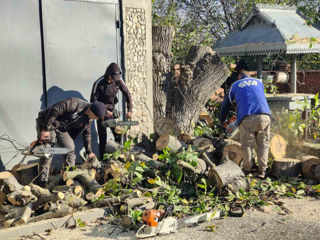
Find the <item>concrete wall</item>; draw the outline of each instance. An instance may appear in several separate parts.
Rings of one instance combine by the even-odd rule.
[[[150,0],[142,0],[138,1],[128,0],[122,0],[123,37],[124,51],[125,79],[128,87],[133,95],[133,119],[140,121],[140,126],[132,127],[129,133],[132,136],[144,134],[148,135],[148,134],[153,133],[153,97],[152,64],[152,20],[151,18],[152,8]]]

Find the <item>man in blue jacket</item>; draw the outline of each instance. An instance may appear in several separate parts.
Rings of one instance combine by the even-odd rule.
[[[265,178],[265,175],[267,167],[269,147],[270,129],[270,110],[265,96],[263,84],[261,80],[250,77],[247,72],[243,71],[238,74],[238,80],[232,84],[229,92],[225,97],[221,106],[221,110],[219,120],[222,125],[225,121],[232,103],[236,102],[237,110],[237,125],[239,126],[240,134],[240,140],[243,157],[243,165],[245,175],[250,175],[253,163],[252,156],[252,150],[256,141],[257,145],[258,165],[259,170],[258,175],[259,178]]]

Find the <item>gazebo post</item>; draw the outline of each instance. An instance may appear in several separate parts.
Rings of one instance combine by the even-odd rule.
[[[257,77],[258,79],[262,79],[262,69],[263,71],[262,66],[262,62],[263,56],[259,55],[257,57]]]
[[[295,93],[297,92],[296,85],[296,78],[297,74],[296,63],[296,55],[292,55],[291,62],[291,93]]]

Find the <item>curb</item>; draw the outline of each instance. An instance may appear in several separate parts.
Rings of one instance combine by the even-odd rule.
[[[18,238],[23,236],[27,236],[35,234],[40,234],[44,232],[49,229],[54,229],[56,230],[60,228],[61,229],[65,222],[69,219],[71,215],[70,214],[66,216],[61,218],[57,218],[46,220],[41,221],[33,223],[29,223],[27,224],[0,230],[0,239],[11,239]],[[104,213],[104,209],[100,208],[96,208],[94,209],[87,210],[85,211],[77,212],[73,214],[74,218],[77,219],[81,218],[82,221],[86,221],[89,222],[95,220],[95,219],[103,217]]]

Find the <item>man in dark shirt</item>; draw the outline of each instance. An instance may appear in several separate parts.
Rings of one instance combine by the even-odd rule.
[[[120,89],[126,99],[127,105],[127,112],[126,117],[131,120],[132,116],[132,99],[131,94],[127,87],[121,78],[121,70],[116,63],[111,63],[107,68],[105,74],[94,82],[92,90],[90,100],[91,103],[98,101],[103,102],[106,106],[106,112],[104,120],[111,119],[113,118],[113,112],[115,105],[118,101],[117,94]],[[97,125],[99,137],[99,146],[100,158],[102,159],[105,152],[105,148],[107,137],[107,133],[106,128],[101,125],[101,119],[97,121]],[[121,136],[115,132],[115,128],[110,128],[113,134],[116,141],[120,143],[121,139]]]
[[[102,102],[89,103],[77,98],[68,98],[49,107],[39,112],[38,117],[36,120],[38,139],[42,142],[49,141],[54,143],[57,142],[61,147],[65,147],[69,150],[68,154],[64,155],[65,160],[64,167],[70,166],[71,167],[75,165],[76,156],[74,150],[75,149],[74,140],[78,135],[82,134],[85,148],[89,158],[95,156],[91,148],[91,133],[90,128],[92,119],[96,119],[103,118],[105,114],[105,106]],[[49,157],[40,157],[39,168],[40,174],[38,183],[43,186],[48,180],[50,166],[52,158],[51,156]]]

